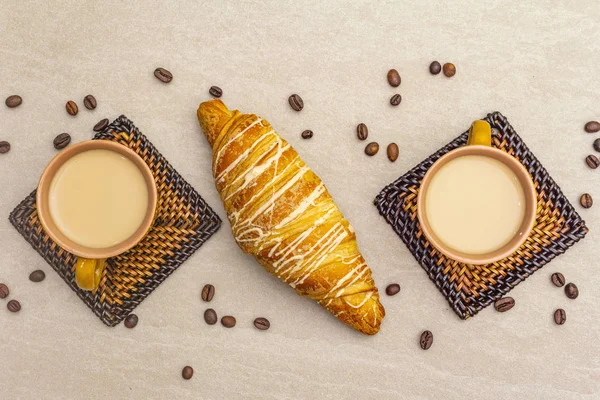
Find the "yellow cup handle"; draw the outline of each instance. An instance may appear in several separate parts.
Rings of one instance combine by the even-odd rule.
[[[491,127],[489,123],[483,120],[475,120],[472,124],[469,130],[469,133],[467,145],[475,145],[492,146],[492,136]]]
[[[83,290],[92,291],[96,289],[99,285],[102,274],[105,267],[106,259],[90,259],[79,257],[76,264],[75,271],[76,284]]]

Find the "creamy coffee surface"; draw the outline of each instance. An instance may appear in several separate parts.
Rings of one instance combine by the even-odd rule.
[[[60,231],[67,237],[80,245],[92,248],[106,248],[121,243],[129,238],[141,225],[147,212],[149,197],[147,185],[140,170],[132,161],[118,153],[108,150],[101,149],[86,151],[72,157],[63,164],[52,180],[49,193],[49,208],[51,216]]]
[[[458,251],[473,255],[484,254],[497,250],[509,242],[518,232],[525,215],[525,198],[524,191],[515,173],[503,163],[490,157],[475,155],[468,155],[451,160],[434,175],[428,187],[425,201],[426,213],[431,229],[444,244]]]

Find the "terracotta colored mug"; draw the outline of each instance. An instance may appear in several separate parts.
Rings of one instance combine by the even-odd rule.
[[[155,216],[157,201],[157,189],[151,170],[143,159],[130,149],[115,142],[103,140],[92,140],[79,143],[65,149],[52,159],[43,172],[38,185],[36,199],[38,216],[45,232],[55,243],[68,252],[78,256],[75,272],[76,281],[79,287],[85,290],[93,290],[97,288],[100,282],[106,259],[121,254],[135,246],[144,238],[151,227]],[[83,246],[71,240],[60,231],[50,215],[49,196],[51,184],[56,173],[65,162],[76,155],[89,150],[109,150],[117,153],[129,159],[141,172],[148,189],[148,208],[145,216],[140,226],[129,238],[122,242],[106,248],[91,248]]]
[[[513,253],[524,243],[533,227],[535,221],[537,204],[537,194],[530,174],[522,164],[512,156],[501,150],[491,147],[491,126],[485,121],[480,120],[474,122],[470,129],[468,145],[449,152],[436,161],[429,169],[423,179],[420,189],[417,202],[417,213],[421,228],[426,237],[433,247],[448,257],[462,263],[477,265],[488,264],[502,259]],[[503,246],[491,252],[483,254],[470,254],[458,251],[446,245],[435,235],[428,220],[425,207],[428,187],[434,175],[445,165],[456,158],[469,155],[475,155],[489,157],[501,162],[509,168],[516,176],[523,190],[525,199],[525,211],[523,220],[515,236]]]

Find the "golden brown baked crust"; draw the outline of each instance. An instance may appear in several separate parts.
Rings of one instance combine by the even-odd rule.
[[[311,297],[345,323],[366,334],[376,334],[385,313],[369,269],[357,246],[354,230],[338,209],[324,185],[287,142],[276,133],[269,122],[254,115],[231,111],[218,99],[200,104],[197,113],[201,126],[213,150],[213,175],[230,222],[235,239],[244,252],[251,254],[272,274],[290,285],[299,295]]]

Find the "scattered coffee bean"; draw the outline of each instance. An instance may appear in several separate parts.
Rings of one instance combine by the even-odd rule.
[[[594,155],[588,155],[585,160],[587,165],[591,168],[594,169],[598,168],[599,165],[600,167],[600,160]]]
[[[270,327],[270,322],[265,318],[261,317],[254,319],[254,325],[257,329],[262,330],[268,330]]]
[[[205,310],[204,314],[204,318],[205,322],[209,325],[215,325],[218,320],[217,314],[215,310],[210,308]]]
[[[559,272],[558,272],[551,274],[551,280],[554,285],[558,287],[560,287],[564,286],[565,282],[565,279],[563,274]]]
[[[214,286],[210,284],[206,284],[203,288],[201,292],[201,296],[202,300],[206,302],[210,302],[213,298],[215,293],[215,288]]]
[[[8,297],[9,293],[10,293],[8,288],[6,284],[2,283],[0,283],[0,299],[4,299],[4,298]]]
[[[109,124],[109,120],[105,118],[101,120],[96,124],[94,125],[93,130],[96,132],[100,132],[104,130],[108,125]]]
[[[16,300],[10,300],[7,304],[7,309],[12,312],[15,313],[20,311],[21,310],[21,306],[19,302]]]
[[[420,339],[420,346],[423,350],[427,350],[432,346],[433,340],[433,334],[428,329],[421,334]]]
[[[296,111],[300,111],[302,110],[304,106],[302,98],[298,95],[296,94],[292,94],[289,98],[288,100],[290,105],[292,109]]]
[[[399,94],[394,94],[390,99],[390,104],[393,106],[397,106],[401,103],[402,99],[401,95]]]
[[[563,325],[566,321],[566,313],[564,309],[557,309],[554,313],[554,320],[557,325]]]
[[[513,308],[515,304],[515,300],[511,297],[503,297],[495,302],[494,305],[496,311],[501,312],[505,312]]]
[[[591,195],[587,193],[586,193],[581,196],[580,201],[581,206],[586,209],[592,207],[593,203],[593,199]]]
[[[590,121],[585,124],[584,129],[587,133],[595,133],[600,131],[600,122],[596,121]]]
[[[376,142],[372,142],[366,145],[364,152],[369,156],[373,156],[378,152],[379,148],[379,144]]]
[[[125,318],[124,323],[125,327],[129,329],[133,329],[138,323],[139,319],[137,315],[135,314],[130,314]]]
[[[568,298],[572,299],[576,299],[579,295],[579,291],[577,287],[574,283],[568,283],[565,287],[565,293]]]
[[[399,293],[401,289],[400,285],[396,283],[394,283],[387,286],[385,291],[388,296],[393,296]]]
[[[398,87],[401,83],[401,79],[400,75],[396,69],[390,69],[387,74],[387,79],[389,84],[393,87]]]
[[[231,328],[235,326],[236,324],[236,319],[232,316],[225,316],[221,318],[221,322],[223,326],[227,328]]]
[[[397,144],[395,143],[390,143],[387,148],[387,154],[388,158],[391,162],[395,162],[397,160],[399,153],[399,149]]]
[[[301,133],[301,137],[304,139],[309,139],[313,137],[313,131],[311,130],[305,130]]]
[[[70,101],[67,102],[65,106],[67,113],[73,116],[77,115],[78,111],[78,107],[76,103],[75,102],[70,100]]]
[[[45,275],[44,271],[40,270],[34,270],[29,276],[29,280],[33,282],[40,282],[44,280],[45,279]]]
[[[14,108],[17,107],[22,104],[22,99],[20,96],[16,95],[12,95],[8,97],[7,97],[5,101],[6,106],[10,108]]]
[[[57,135],[53,141],[54,148],[58,150],[63,149],[69,145],[71,141],[71,136],[67,133],[62,133],[58,135]]]
[[[357,125],[357,136],[359,140],[366,140],[368,136],[368,127],[363,123],[361,123]]]
[[[440,63],[438,61],[434,61],[430,64],[429,69],[429,70],[432,75],[436,75],[440,73],[442,68]]]
[[[456,72],[456,68],[454,64],[450,63],[445,63],[443,66],[443,72],[446,77],[450,77],[454,76]]]
[[[11,147],[9,142],[5,141],[0,141],[0,154],[4,154],[9,152]]]
[[[600,138],[599,138],[595,140],[593,144],[593,148],[597,151],[600,152]]]
[[[172,81],[173,77],[172,73],[169,71],[163,68],[160,67],[155,69],[154,74],[157,79],[164,83],[168,83]]]
[[[211,88],[209,90],[209,94],[214,97],[216,98],[220,98],[222,96],[223,92],[221,88],[217,86],[211,86]]]
[[[83,101],[84,105],[88,110],[92,110],[96,108],[97,106],[97,102],[94,96],[90,94],[90,95],[85,96]]]
[[[190,366],[185,366],[182,370],[182,375],[183,379],[188,380],[192,378],[194,372],[192,367]]]

